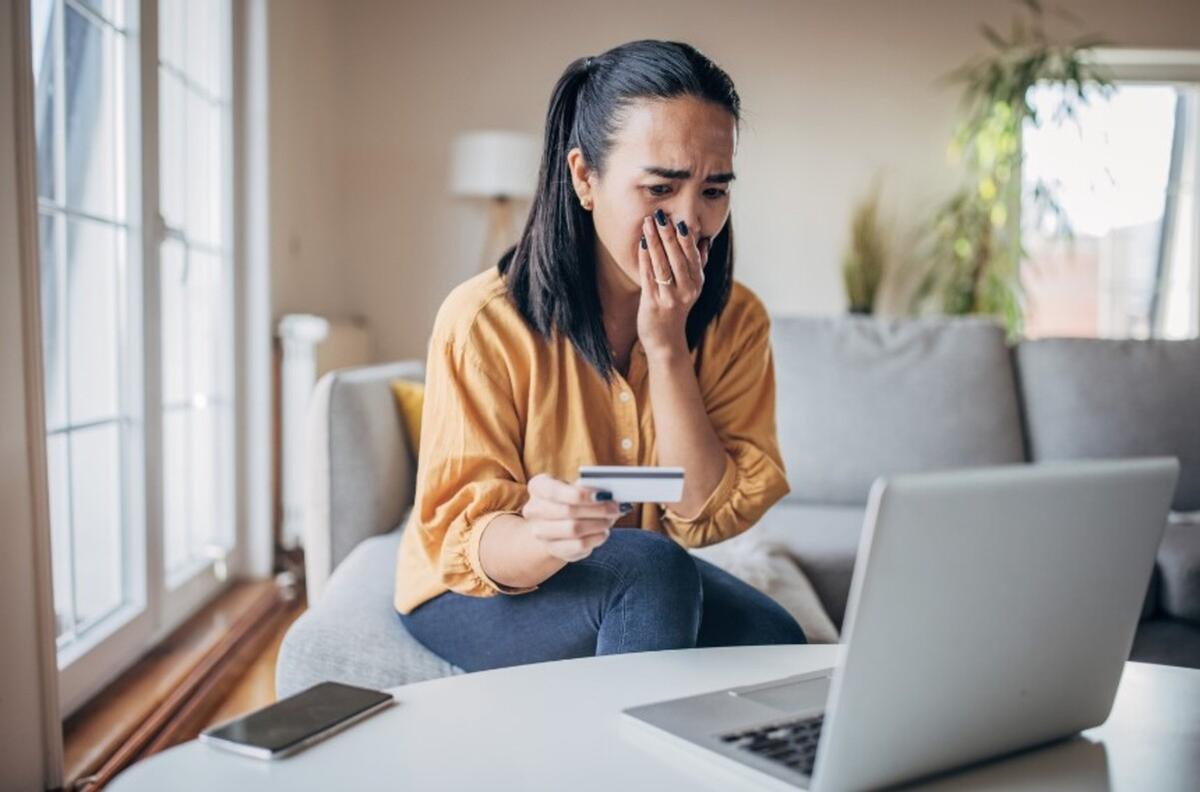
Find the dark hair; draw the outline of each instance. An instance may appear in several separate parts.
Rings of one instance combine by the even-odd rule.
[[[549,106],[538,183],[526,224],[517,244],[502,256],[497,267],[506,280],[509,294],[528,323],[547,339],[556,331],[566,334],[578,351],[608,382],[615,367],[604,329],[596,280],[595,235],[592,219],[576,198],[567,162],[567,153],[578,145],[588,166],[602,173],[617,127],[619,111],[637,99],[691,96],[723,106],[740,125],[740,100],[729,75],[693,47],[681,42],[643,40],[626,43],[597,56],[573,61],[555,85]],[[704,287],[688,316],[686,330],[689,349],[695,349],[708,325],[727,303],[733,280],[733,224],[728,220],[719,234],[710,241]]]

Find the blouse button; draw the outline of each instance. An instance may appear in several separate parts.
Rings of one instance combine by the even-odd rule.
[[[626,450],[631,449],[633,445],[633,441],[627,437],[621,439],[621,447]]]
[[[621,391],[619,395],[620,402],[629,402],[631,398],[631,394],[627,391]]]

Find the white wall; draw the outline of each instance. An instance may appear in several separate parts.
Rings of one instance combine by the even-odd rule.
[[[498,3],[275,0],[272,34],[273,250],[300,241],[275,267],[277,310],[364,313],[373,329],[377,357],[423,356],[426,334],[441,299],[452,286],[475,272],[483,238],[483,209],[456,202],[446,191],[451,139],[461,129],[490,126],[540,133],[551,88],[568,61],[637,38],[669,38],[692,42],[730,72],[743,99],[745,120],[736,167],[737,276],[760,293],[774,312],[840,312],[844,307],[838,264],[851,209],[879,170],[885,174],[885,207],[907,221],[926,216],[956,181],[944,153],[954,124],[958,93],[935,82],[985,45],[977,31],[982,20],[1006,27],[1017,6],[984,0],[735,2],[712,0],[507,2]],[[1200,2],[1185,0],[1133,3],[1123,0],[1063,0],[1085,23],[1085,28],[1126,46],[1200,48]]]

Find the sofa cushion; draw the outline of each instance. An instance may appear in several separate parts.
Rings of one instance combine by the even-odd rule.
[[[801,566],[834,624],[842,629],[866,510],[856,507],[814,506],[783,501],[771,508],[751,531],[759,534],[758,541],[782,546]],[[1159,614],[1160,592],[1160,566],[1190,570],[1190,577],[1177,573],[1175,590],[1184,602],[1195,602],[1187,598],[1200,586],[1200,565],[1186,566],[1183,561],[1184,541],[1164,541],[1163,548],[1173,556],[1165,560],[1161,549],[1158,565],[1153,572],[1143,604],[1141,619],[1148,620]],[[1193,562],[1200,562],[1200,545],[1188,545]],[[1194,541],[1200,539],[1200,535],[1192,534],[1187,537]]]
[[[1016,358],[1031,457],[1036,461],[1108,457],[1168,455],[1180,458],[1181,470],[1172,508],[1181,511],[1200,509],[1200,339],[1183,340],[1044,339],[1019,344]]]
[[[1168,615],[1200,623],[1200,514],[1187,519],[1177,518],[1168,523],[1157,557],[1157,568],[1161,576],[1159,606]]]
[[[819,596],[831,620],[840,628],[844,617],[865,511],[862,507],[819,506],[783,501],[772,507],[751,530],[760,533],[761,542],[781,545],[801,567]]]
[[[276,692],[282,697],[327,680],[381,689],[463,672],[429,651],[408,633],[394,610],[392,603],[396,554],[401,531],[396,531],[367,539],[352,551],[333,573],[320,600],[290,627],[281,646],[276,666]]]
[[[772,320],[773,348],[777,377],[777,427],[793,501],[865,506],[872,481],[881,474],[1023,462],[1025,456],[1015,380],[1003,329],[992,320],[975,318],[876,319],[860,317],[779,317]]]
[[[1136,633],[1130,657],[1134,661],[1164,664],[1195,668],[1200,667],[1200,625],[1194,624],[1176,619],[1158,618],[1140,624]]]
[[[334,568],[367,536],[382,534],[397,525],[414,500],[416,465],[390,385],[392,379],[403,378],[418,382],[423,381],[423,365],[414,361],[405,361],[384,369],[376,366],[338,371],[328,375],[327,404],[311,407],[315,420],[323,424],[324,431],[310,431],[310,437],[328,444],[318,450],[318,457],[327,460],[328,470],[321,483],[329,487],[329,517],[336,525],[332,539],[331,558]]]

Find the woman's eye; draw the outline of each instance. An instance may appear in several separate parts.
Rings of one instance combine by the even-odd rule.
[[[669,185],[651,185],[646,188],[652,195],[660,197],[668,194],[671,189]],[[720,199],[727,195],[728,191],[716,188],[711,188],[704,191],[705,196],[714,199]]]

